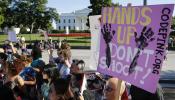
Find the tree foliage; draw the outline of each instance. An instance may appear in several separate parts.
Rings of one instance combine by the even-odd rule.
[[[9,27],[13,26],[20,27],[26,27],[30,28],[31,33],[35,30],[39,28],[47,30],[49,29],[51,24],[53,20],[57,21],[58,19],[58,14],[56,10],[57,9],[46,7],[47,1],[48,0],[12,0],[12,1],[8,6],[4,14],[5,18],[5,22],[0,26],[3,28],[7,26]]]
[[[89,14],[88,16],[95,15],[101,15],[102,6],[103,7],[116,6],[120,5],[118,3],[116,4],[112,3],[112,0],[90,0],[90,4],[91,4],[88,8],[92,10]],[[87,20],[87,24],[85,25],[89,26],[89,17]]]
[[[6,10],[7,10],[9,5],[11,2],[11,0],[0,0],[0,25],[4,22],[5,14],[6,14]]]
[[[175,15],[172,20],[172,23],[171,28],[175,30]]]
[[[10,5],[12,1],[10,0],[0,0],[0,10],[1,14],[5,12],[9,5],[9,3]]]

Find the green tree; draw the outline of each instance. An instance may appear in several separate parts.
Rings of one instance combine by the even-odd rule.
[[[175,15],[172,20],[172,23],[171,28],[175,30]]]
[[[6,20],[3,26],[8,26],[8,27],[12,26],[23,27],[29,27],[30,29],[30,33],[33,33],[33,30],[35,30],[39,28],[47,30],[50,28],[50,22],[51,24],[53,20],[58,21],[58,14],[56,10],[57,9],[46,7],[47,1],[48,0],[13,0],[13,2],[9,8],[7,10],[6,16],[7,16]]]
[[[112,3],[112,6],[116,7],[121,5],[118,4],[120,3]]]
[[[0,0],[0,26],[2,26],[2,25],[5,20],[7,13],[8,10],[7,10],[11,3],[11,0]]]
[[[102,7],[109,6],[113,5],[112,4],[112,0],[90,0],[90,4],[92,4],[87,8],[92,9],[92,12],[89,13],[89,15],[97,15],[101,14],[101,11]]]
[[[112,3],[112,0],[90,0],[90,4],[91,4],[88,8],[92,10],[89,14],[88,17],[91,16],[92,15],[101,15],[102,6],[103,7],[114,6],[118,6],[119,4],[118,3],[116,4]],[[89,17],[87,20],[87,21],[86,25],[89,26]]]
[[[37,18],[36,22],[41,24],[37,24],[36,27],[37,28],[48,29],[48,30],[53,28],[51,27],[52,23],[53,20],[58,21],[59,17],[58,18],[57,10],[54,8],[47,8],[43,13],[43,15]]]

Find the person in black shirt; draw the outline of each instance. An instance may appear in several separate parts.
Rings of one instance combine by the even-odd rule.
[[[132,99],[133,100],[164,100],[163,93],[161,86],[158,84],[156,92],[153,94],[144,90],[133,85],[131,85],[130,92]]]

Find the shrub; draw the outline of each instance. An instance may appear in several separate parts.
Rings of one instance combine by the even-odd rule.
[[[68,32],[73,33],[90,33],[90,31],[88,30],[71,30]],[[52,30],[51,33],[65,33],[67,31],[63,30]]]
[[[52,30],[51,33],[64,33],[66,31],[64,30]]]
[[[27,31],[26,27],[23,27],[21,28],[19,33],[22,34],[27,34],[31,33]]]

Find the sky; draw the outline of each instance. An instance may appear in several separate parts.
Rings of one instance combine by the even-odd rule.
[[[57,9],[58,13],[68,13],[72,12],[76,10],[80,10],[84,8],[86,8],[90,5],[90,1],[89,3],[90,0],[48,0],[48,4],[47,5],[48,7],[52,7]],[[132,3],[133,6],[136,6],[143,5],[143,0],[111,0],[115,3],[118,3],[124,6],[125,6],[129,3]],[[175,0],[147,0],[147,4],[149,5],[162,4],[175,4]],[[175,16],[175,12],[174,10],[173,16]]]

